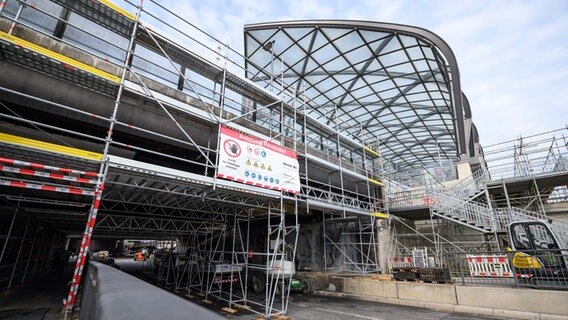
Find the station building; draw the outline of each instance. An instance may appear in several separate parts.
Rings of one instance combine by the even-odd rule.
[[[462,87],[457,60],[448,44],[433,32],[417,27],[377,22],[332,20],[294,21],[244,25],[244,53],[235,50],[157,2],[150,1],[141,6],[117,6],[108,1],[72,0],[43,1],[33,6],[13,0],[0,5],[0,201],[3,213],[0,217],[0,285],[6,290],[44,272],[60,247],[79,253],[67,306],[74,304],[87,254],[109,250],[113,256],[127,255],[126,242],[155,251],[149,267],[157,281],[178,291],[199,292],[231,304],[249,304],[262,316],[286,313],[291,274],[301,271],[310,280],[315,273],[377,274],[390,272],[394,259],[421,257],[426,266],[448,266],[447,254],[462,254],[478,249],[503,251],[507,225],[513,221],[561,218],[566,214],[568,168],[565,129],[483,149]]]

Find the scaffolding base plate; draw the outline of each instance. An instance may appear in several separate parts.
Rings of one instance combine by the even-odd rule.
[[[221,308],[222,311],[232,314],[236,314],[234,313],[238,312],[238,310],[227,307],[225,307]]]
[[[246,309],[247,310],[251,309],[251,306],[238,304],[233,304],[233,307],[238,310]]]

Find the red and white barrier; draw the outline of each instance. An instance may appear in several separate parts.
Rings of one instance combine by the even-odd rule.
[[[17,181],[12,181],[0,179],[0,185],[5,186],[21,188],[37,190],[65,193],[88,196],[93,196],[95,193],[92,191],[77,188],[69,186],[58,186],[42,184],[33,183]]]
[[[511,269],[507,255],[466,255],[471,276],[478,277],[514,277],[515,275]]]
[[[3,165],[0,164],[0,171],[4,172],[8,172],[18,174],[54,179],[89,184],[97,184],[97,179],[91,179],[79,177],[65,175],[58,173],[53,173],[47,172],[28,169],[12,167]]]
[[[65,303],[65,307],[68,311],[72,308],[75,302],[89,247],[104,187],[101,180],[104,174],[98,173],[64,168],[0,157],[0,172],[6,172],[23,175],[54,179],[86,184],[97,185],[98,190],[94,191],[72,186],[65,186],[36,182],[32,182],[0,179],[0,185],[12,187],[56,192],[73,194],[87,196],[94,196],[92,207],[86,225],[76,264],[70,289]],[[19,168],[15,166],[24,167]]]
[[[72,174],[83,175],[91,177],[99,177],[101,174],[94,172],[90,172],[77,170],[58,167],[45,165],[36,163],[29,162],[6,158],[0,157],[0,162],[7,164],[33,168],[34,169],[53,171]]]
[[[394,268],[409,268],[414,267],[413,259],[412,256],[404,256],[400,257],[388,257],[388,261],[389,269],[391,270]]]

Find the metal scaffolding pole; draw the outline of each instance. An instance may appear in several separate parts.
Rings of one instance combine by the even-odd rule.
[[[46,232],[45,230],[42,230],[42,235],[40,239],[40,246],[37,252],[34,265],[32,272],[32,279],[35,275],[37,266],[40,259],[41,254],[42,250],[42,246],[45,246],[44,240]]]
[[[27,0],[21,0],[24,2],[18,2],[19,8],[18,6],[18,10],[9,29],[8,33],[10,36],[13,32],[25,6],[25,4]]]
[[[39,230],[36,226],[36,230],[34,232],[34,236],[32,242],[32,243],[29,254],[27,259],[26,264],[23,275],[21,281],[21,283],[24,283],[25,281],[29,265],[34,249],[37,237],[37,234],[42,230]]]
[[[0,255],[0,267],[4,256],[5,252],[9,241],[17,215],[19,207],[20,201],[18,201],[18,207],[14,210],[14,214],[11,221],[7,236],[5,241],[3,245],[2,251]]]
[[[105,184],[105,179],[108,172],[109,164],[109,160],[108,156],[114,127],[117,117],[118,109],[121,102],[126,77],[130,62],[137,33],[140,15],[142,10],[143,0],[140,0],[140,4],[137,11],[129,42],[127,53],[123,65],[121,77],[110,123],[103,152],[103,162],[100,167],[98,181],[92,205],[84,232],[72,281],[68,296],[65,302],[65,315],[71,312],[76,299],[78,290],[83,272],[84,266],[89,249],[92,233],[96,222],[96,218]]]
[[[28,217],[25,229],[22,238],[16,259],[13,267],[12,272],[7,289],[10,289],[13,281],[21,254],[28,231],[29,225],[31,220],[32,219]]]

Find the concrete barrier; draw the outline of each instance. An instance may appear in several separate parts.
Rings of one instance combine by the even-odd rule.
[[[398,295],[399,299],[427,302],[450,304],[456,305],[457,301],[454,286],[446,284],[417,283],[415,282],[398,282],[397,280],[396,284],[398,291]]]
[[[522,289],[491,287],[455,286],[456,294],[459,305],[518,311],[538,313],[545,313],[563,315],[568,315],[568,292],[562,291]]]
[[[83,295],[79,316],[79,320],[132,319],[142,320],[151,319],[202,319],[221,320],[226,319],[218,314],[203,307],[143,281],[121,271],[97,262],[90,262],[88,267],[86,276],[84,280]]]
[[[341,292],[364,295],[367,294],[372,293],[372,295],[381,297],[386,298],[398,298],[398,290],[395,282],[391,281],[378,281],[366,279],[364,278],[360,279],[354,278],[356,279],[343,279],[343,289]]]
[[[319,291],[315,294],[342,296],[371,301],[426,308],[444,312],[461,312],[496,317],[518,319],[560,320],[561,319],[568,320],[568,291],[562,291],[542,290],[480,286],[468,286],[444,284],[436,284],[415,282],[381,281],[369,278],[356,278],[345,276],[331,276],[327,280],[335,285],[336,292]]]

